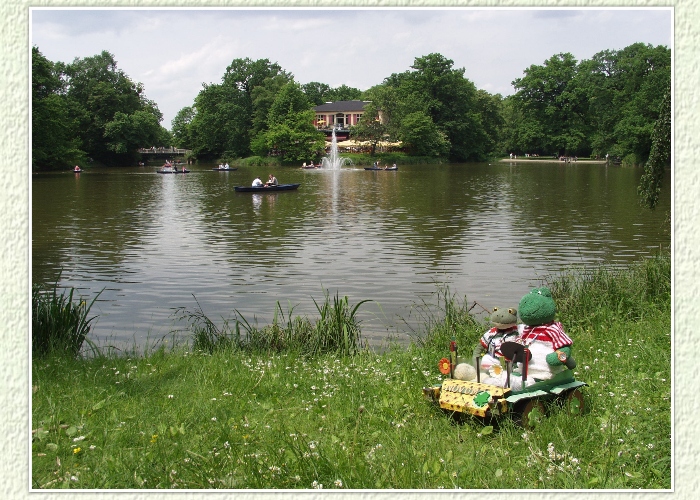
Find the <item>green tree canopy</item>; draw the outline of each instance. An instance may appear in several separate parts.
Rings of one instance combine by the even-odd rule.
[[[77,117],[83,149],[94,159],[107,164],[121,164],[132,162],[136,157],[138,148],[153,142],[154,138],[164,136],[160,123],[162,116],[155,103],[146,98],[142,84],[133,82],[123,71],[118,69],[114,56],[106,51],[98,55],[81,59],[76,58],[73,62],[65,66],[67,96],[70,102],[71,111]]]
[[[188,149],[192,149],[192,139],[191,124],[195,114],[195,109],[191,106],[186,106],[178,111],[171,123],[173,139],[175,145],[180,148]]]
[[[362,98],[362,91],[356,88],[350,87],[344,84],[336,88],[331,88],[328,84],[317,82],[310,82],[301,86],[304,93],[307,97],[312,106],[322,104],[326,102],[349,100],[358,100]]]
[[[449,159],[456,161],[462,161],[484,159],[484,141],[495,143],[495,139],[489,139],[480,116],[483,106],[480,102],[474,84],[464,77],[465,68],[454,69],[452,60],[446,58],[440,54],[434,53],[426,56],[416,58],[411,71],[392,75],[384,80],[384,85],[395,88],[396,92],[395,97],[390,103],[390,120],[394,123],[389,127],[408,132],[400,124],[405,117],[419,111],[431,119],[436,128],[447,139],[449,146]]]
[[[520,132],[521,146],[526,151],[542,154],[549,154],[553,152],[566,155],[583,154],[591,149],[586,142],[586,132],[585,109],[586,98],[577,78],[577,62],[571,53],[560,53],[545,61],[544,65],[533,65],[525,70],[525,76],[513,81],[513,85],[517,91],[514,97],[514,105],[527,119],[520,122],[530,130]]]
[[[189,126],[193,152],[197,157],[214,158],[222,156],[243,157],[251,155],[251,137],[266,127],[267,114],[278,89],[292,79],[291,75],[283,71],[279,65],[271,62],[267,59],[253,60],[247,58],[234,60],[227,68],[220,84],[203,84],[203,88],[195,99],[194,107],[196,112]]]
[[[311,104],[314,105],[320,105],[328,101],[327,96],[331,89],[329,85],[324,83],[316,82],[310,82],[302,85],[302,90]]]
[[[384,139],[387,134],[388,129],[386,125],[380,121],[379,114],[378,103],[374,102],[369,102],[364,107],[364,112],[359,122],[351,128],[351,137],[360,141],[368,141],[371,145],[371,155],[375,154],[377,144]]]
[[[85,152],[80,149],[80,142],[78,138],[78,124],[71,112],[71,108],[65,95],[65,89],[61,74],[61,66],[53,63],[44,57],[37,47],[32,47],[32,170],[41,170],[70,168],[77,164],[84,164],[86,160]]]
[[[313,125],[314,114],[306,96],[301,87],[296,83],[292,81],[283,86],[276,95],[274,101],[269,107],[266,130],[258,132],[251,142],[252,151],[261,156],[272,154],[280,156],[283,161],[289,162],[301,161],[324,149],[324,136],[322,132],[317,131]]]

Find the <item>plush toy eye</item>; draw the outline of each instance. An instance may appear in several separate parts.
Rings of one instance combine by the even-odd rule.
[[[498,311],[498,308],[496,307],[494,307],[493,310],[494,313]]]
[[[515,309],[511,308],[508,309],[509,314],[513,315],[517,315],[517,311]]]

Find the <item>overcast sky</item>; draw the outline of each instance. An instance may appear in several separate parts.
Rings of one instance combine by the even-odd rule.
[[[192,104],[203,83],[220,83],[227,66],[236,58],[268,59],[294,75],[297,83],[320,82],[335,87],[343,84],[363,90],[380,83],[391,74],[409,70],[416,57],[438,52],[454,62],[454,68],[465,68],[465,76],[480,89],[506,96],[513,93],[511,81],[522,76],[525,69],[534,64],[540,65],[555,54],[569,52],[580,62],[605,49],[618,50],[637,42],[673,48],[673,12],[670,8],[561,8],[557,9],[459,8],[320,9],[316,8],[260,9],[113,9],[31,9],[30,44],[37,47],[51,61],[71,62],[75,58],[89,57],[106,50],[114,55],[118,65],[132,80],[143,84],[148,98],[156,102],[164,117],[162,125],[170,129],[172,120],[179,110]]]

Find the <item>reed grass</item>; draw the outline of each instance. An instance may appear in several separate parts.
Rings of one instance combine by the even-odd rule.
[[[655,314],[659,309],[666,313],[670,312],[671,296],[671,278],[672,266],[670,254],[661,252],[654,256],[643,259],[624,268],[597,267],[592,269],[575,269],[549,279],[549,286],[559,310],[561,319],[571,326],[591,327],[605,324],[617,319],[638,320],[649,314]]]
[[[330,353],[346,356],[357,353],[361,343],[361,329],[357,313],[360,306],[369,301],[364,299],[352,307],[347,296],[340,298],[337,293],[332,299],[326,289],[324,302],[319,303],[313,299],[320,317],[313,324],[309,317],[294,315],[294,307],[289,304],[286,314],[278,300],[275,310],[272,324],[261,327],[250,323],[238,310],[232,319],[222,319],[222,326],[217,326],[203,311],[198,302],[195,311],[180,308],[176,313],[178,319],[187,321],[192,334],[192,345],[194,349],[212,353],[221,349],[230,349],[256,353],[276,353],[291,351],[310,356]]]
[[[92,323],[96,316],[89,317],[91,308],[101,293],[100,291],[89,303],[82,299],[74,300],[74,288],[59,294],[57,282],[49,290],[45,290],[46,286],[34,285],[32,291],[32,357],[41,357],[57,353],[74,357],[79,355],[85,341],[90,342],[87,337],[91,329]]]

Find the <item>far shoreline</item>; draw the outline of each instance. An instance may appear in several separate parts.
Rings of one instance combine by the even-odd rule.
[[[557,159],[544,159],[522,158],[515,159],[502,159],[498,162],[505,163],[511,163],[515,162],[528,163],[576,163],[599,164],[607,164],[606,160],[601,160],[581,159],[569,162]]]

